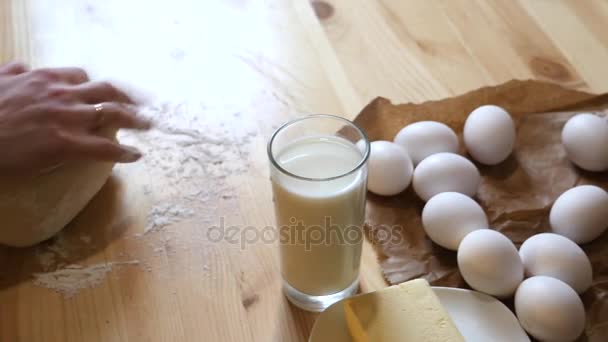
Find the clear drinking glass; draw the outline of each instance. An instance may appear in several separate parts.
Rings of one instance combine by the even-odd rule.
[[[268,154],[271,166],[271,179],[277,227],[279,231],[280,258],[284,294],[294,305],[309,311],[322,311],[334,302],[352,295],[357,292],[362,243],[364,238],[363,227],[364,223],[369,142],[364,132],[350,121],[336,116],[326,115],[312,115],[289,122],[276,130],[268,144]]]

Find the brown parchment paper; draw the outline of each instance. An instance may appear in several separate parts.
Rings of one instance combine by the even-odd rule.
[[[503,107],[514,116],[517,129],[517,139],[514,153],[503,163],[492,167],[476,164],[482,176],[482,182],[476,198],[487,213],[492,228],[502,232],[518,245],[532,235],[550,230],[548,216],[553,201],[567,189],[580,184],[594,184],[608,190],[608,173],[589,173],[574,167],[567,159],[561,141],[561,129],[566,120],[582,110],[603,113],[608,106],[608,94],[598,95],[563,88],[557,85],[535,81],[511,81],[498,86],[482,88],[453,98],[416,104],[395,105],[385,98],[377,98],[364,108],[354,121],[367,132],[370,140],[391,140],[402,127],[413,122],[427,120],[439,121],[451,126],[459,135],[462,146],[462,128],[469,113],[480,105],[493,104]],[[425,278],[435,286],[466,287],[456,265],[456,253],[444,249],[433,243],[426,237],[421,224],[421,212],[424,204],[409,187],[403,194],[386,198],[368,193],[367,212],[367,232],[378,254],[383,273],[391,285],[419,277]],[[582,295],[587,311],[587,327],[581,341],[608,341],[608,231],[599,238],[583,247],[592,262],[594,275],[593,286]]]

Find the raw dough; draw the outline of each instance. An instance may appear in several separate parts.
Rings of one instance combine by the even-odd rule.
[[[80,161],[62,165],[50,171],[37,176],[18,179],[14,178],[9,179],[0,177],[0,244],[18,247],[31,246],[52,237],[67,225],[88,203],[103,186],[111,173],[114,164],[90,161]],[[115,131],[110,134],[115,135]]]

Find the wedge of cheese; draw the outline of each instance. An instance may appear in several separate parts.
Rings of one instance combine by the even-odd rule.
[[[349,331],[355,342],[449,342],[464,341],[464,339],[453,323],[447,312],[441,305],[438,298],[425,280],[417,279],[378,291],[347,299],[344,303],[345,314]]]

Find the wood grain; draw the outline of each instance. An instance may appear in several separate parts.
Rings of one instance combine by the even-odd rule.
[[[30,60],[29,24],[28,20],[26,2],[20,1],[0,1],[0,63],[13,60]]]
[[[54,242],[23,250],[0,248],[0,341],[306,341],[316,315],[291,307],[282,296],[276,244],[259,242],[239,246],[226,241],[213,242],[204,237],[222,216],[230,225],[262,227],[274,224],[265,145],[273,129],[290,118],[309,113],[330,113],[352,118],[372,99],[379,95],[398,102],[438,99],[516,78],[535,78],[593,92],[608,91],[608,36],[604,33],[608,12],[606,1],[517,1],[313,0],[208,1],[112,0],[100,2],[72,0],[0,0],[0,62],[19,58],[37,66],[75,65],[85,67],[93,77],[110,79],[138,89],[156,104],[163,104],[176,122],[202,129],[208,126],[227,131],[221,136],[228,143],[249,137],[246,143],[234,145],[226,157],[226,165],[244,165],[244,172],[228,173],[217,198],[201,208],[196,220],[175,223],[162,232],[138,238],[146,226],[150,209],[158,203],[178,200],[196,184],[184,182],[177,184],[149,161],[117,168],[111,181],[64,232],[69,252],[62,262],[85,265],[122,260],[140,260],[140,265],[113,268],[98,285],[69,298],[33,284],[31,274],[45,270],[38,255]],[[362,262],[362,292],[386,286],[372,248],[366,244]],[[167,152],[165,165],[177,169],[181,166],[175,152]],[[89,245],[79,240],[83,233],[92,237]],[[209,180],[208,187],[217,186],[217,181]]]

